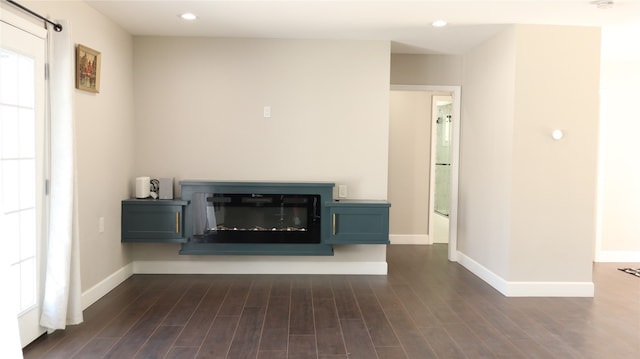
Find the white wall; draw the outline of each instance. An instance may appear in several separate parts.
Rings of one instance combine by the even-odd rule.
[[[464,264],[507,295],[592,295],[591,266],[595,232],[599,57],[599,29],[571,27],[520,25],[509,28],[464,56],[463,88],[458,246]],[[566,135],[562,141],[552,141],[550,134],[554,128],[563,129]]]
[[[100,93],[96,94],[75,89],[73,98],[76,129],[76,142],[81,268],[82,287],[83,293],[131,262],[130,252],[120,244],[120,200],[129,196],[130,180],[133,176],[134,128],[134,118],[132,46],[132,37],[122,29],[83,2],[77,1],[23,1],[24,5],[50,18],[68,20],[71,26],[63,31],[70,31],[73,44],[84,44],[102,53]],[[100,216],[105,218],[105,230],[102,234],[98,232],[98,223]]]
[[[134,42],[136,117],[136,175],[176,177],[176,182],[183,179],[270,181],[327,181],[348,185],[348,197],[355,199],[387,199],[389,116],[389,42],[380,41],[283,40],[137,37]],[[135,245],[135,259],[186,261],[220,261],[221,257],[178,256],[178,245],[151,248],[147,245]],[[370,260],[385,263],[385,249],[363,246],[355,252],[361,254],[359,261]],[[336,247],[336,257],[317,261],[344,260],[342,248]],[[271,118],[263,118],[263,106],[271,106]],[[266,260],[278,262],[283,258],[274,257]]]

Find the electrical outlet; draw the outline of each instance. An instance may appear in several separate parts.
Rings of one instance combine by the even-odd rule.
[[[104,226],[104,217],[100,217],[99,220],[99,233],[103,233],[105,229]]]
[[[271,116],[271,107],[269,106],[264,106],[263,111],[263,117],[266,118],[270,118]]]

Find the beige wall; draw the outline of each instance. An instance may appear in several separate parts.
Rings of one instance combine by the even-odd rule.
[[[429,186],[431,151],[431,105],[433,92],[421,91],[397,91],[393,90],[390,96],[389,172],[389,201],[393,204],[393,209],[390,213],[390,234],[395,235],[428,235]]]
[[[428,55],[406,54],[392,54],[391,59],[391,84],[418,85],[451,86],[460,85],[462,80],[462,62],[463,56],[459,55]]]
[[[73,106],[76,128],[76,142],[81,268],[82,290],[86,291],[130,262],[131,257],[127,249],[120,244],[120,200],[128,197],[130,190],[130,181],[133,176],[134,129],[133,122],[134,105],[133,94],[132,38],[122,29],[82,2],[74,1],[25,1],[25,5],[50,18],[69,20],[71,27],[65,30],[71,33],[72,43],[85,45],[102,53],[100,93],[95,94],[74,89]],[[98,233],[98,217],[105,217],[105,233]]]
[[[600,32],[599,28],[546,26],[517,26],[516,31],[516,78],[513,138],[513,162],[511,202],[512,227],[511,232],[509,281],[591,281],[593,250],[595,242],[599,100]],[[566,135],[561,141],[551,139],[551,130],[561,128]]]
[[[431,101],[433,95],[449,93],[426,91],[399,91],[393,90],[391,94],[389,152],[389,200],[392,204],[392,210],[390,214],[390,232],[393,238],[403,243],[427,243],[429,220],[428,208],[429,204],[429,167],[431,156],[431,130],[429,124],[431,117]],[[462,55],[431,55],[391,54],[391,85],[440,86],[460,85],[462,70]],[[403,240],[398,235],[414,235],[414,239]]]
[[[169,176],[181,179],[296,181],[330,181],[348,185],[349,198],[387,199],[387,177],[389,93],[389,43],[385,41],[272,40],[138,37],[134,39],[136,118],[136,171],[137,175]],[[271,118],[263,118],[263,106],[271,106]]]
[[[595,229],[597,124],[598,120],[599,30],[590,28],[543,26],[513,26],[464,56],[464,63],[462,120],[458,248],[464,254],[508,282],[590,282],[592,253]],[[565,138],[559,142],[551,140],[551,130],[559,128],[565,132]]]
[[[420,55],[392,55],[390,67],[388,42],[368,42],[137,38],[134,43],[127,33],[81,2],[24,1],[26,5],[50,17],[71,20],[73,41],[99,50],[103,53],[101,94],[75,91],[74,104],[77,128],[80,223],[83,291],[89,288],[131,261],[127,248],[120,245],[120,199],[130,196],[135,175],[173,176],[179,179],[331,180],[349,185],[350,198],[387,198],[388,140],[389,78],[393,84],[463,85],[462,126],[458,244],[460,251],[507,280],[587,280],[585,248],[592,249],[593,172],[594,127],[593,63],[589,60],[579,75],[569,78],[564,74],[566,63],[579,63],[593,53],[594,29],[551,28],[540,34],[538,26],[514,26],[464,56]],[[619,233],[633,233],[619,226],[631,223],[637,210],[616,189],[622,178],[612,173],[605,189],[606,197],[617,194],[619,199],[605,204],[603,249],[636,249],[633,235],[623,242],[608,241]],[[544,71],[537,71],[537,58],[549,53],[568,60],[547,62]],[[567,136],[562,142],[549,142],[550,126],[563,127]],[[544,211],[551,204],[572,215],[560,221]],[[262,119],[262,106],[272,106],[272,119]],[[98,233],[98,217],[105,217],[105,233]],[[613,209],[623,202],[628,204],[622,217]],[[313,132],[313,136],[298,141],[292,134]],[[577,35],[585,44],[563,46]],[[574,186],[577,175],[592,176],[584,183]],[[622,145],[607,155],[614,157],[626,151]],[[178,250],[173,245],[150,260]],[[240,145],[233,139],[241,135],[248,144]],[[549,116],[555,110],[569,118]],[[265,136],[278,141],[266,145]],[[635,188],[632,182],[626,182],[627,188]],[[620,136],[633,132],[621,130]],[[209,139],[199,141],[203,133]]]
[[[355,199],[387,199],[389,116],[389,43],[384,41],[274,40],[136,37],[134,43],[136,118],[136,175],[176,177],[176,181],[185,179],[269,181],[330,181],[348,186],[348,197]],[[220,258],[202,256],[195,258],[177,255],[178,246],[169,246],[154,250],[154,259],[215,260]],[[263,118],[263,106],[271,106],[271,118]],[[136,245],[136,259],[146,250]],[[384,262],[384,251],[381,257],[369,259]],[[368,249],[360,251],[366,258]]]
[[[508,262],[510,242],[510,203],[512,160],[512,147],[515,71],[515,29],[511,27],[465,55],[463,69],[463,100],[461,106],[460,160],[458,218],[458,250],[504,279],[508,274]]]

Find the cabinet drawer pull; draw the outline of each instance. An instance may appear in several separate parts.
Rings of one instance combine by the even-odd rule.
[[[334,235],[335,237],[336,233],[337,217],[335,213],[333,213],[332,230],[332,235]]]
[[[179,233],[180,231],[180,227],[179,223],[180,219],[180,212],[176,212],[175,219],[175,229],[176,233]]]

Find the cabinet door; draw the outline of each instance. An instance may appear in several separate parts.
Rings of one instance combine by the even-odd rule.
[[[347,206],[333,206],[330,208],[331,232],[328,243],[333,244],[389,244],[389,231],[388,227],[389,215],[388,207]]]
[[[145,205],[123,204],[122,209],[122,242],[173,242],[182,243],[187,241],[183,234],[183,207],[179,205]]]

